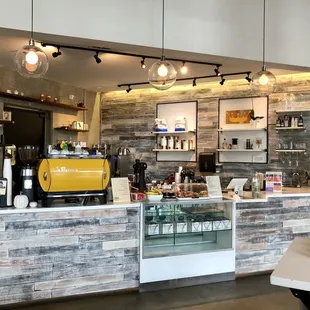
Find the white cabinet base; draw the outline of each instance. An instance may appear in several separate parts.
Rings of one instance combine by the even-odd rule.
[[[204,253],[199,253],[186,255],[141,259],[140,261],[140,284],[162,281],[178,279],[195,277],[218,274],[235,272],[235,250],[231,249],[232,250],[227,250]]]

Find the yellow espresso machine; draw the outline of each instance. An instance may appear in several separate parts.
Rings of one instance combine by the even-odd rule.
[[[43,191],[42,198],[42,203],[43,207],[50,207],[54,199],[62,198],[83,197],[97,197],[102,205],[107,202],[107,196],[106,189],[110,179],[110,169],[108,159],[88,158],[81,158],[77,159],[73,158],[48,158],[41,161],[38,168],[38,178],[40,186]]]

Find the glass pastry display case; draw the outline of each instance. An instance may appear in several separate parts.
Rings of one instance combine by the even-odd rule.
[[[217,200],[192,199],[187,201],[176,201],[153,203],[144,203],[141,215],[141,221],[140,282],[144,283],[175,279],[231,272],[235,272],[235,251],[234,247],[235,223],[235,207],[233,201]]]
[[[143,258],[202,252],[219,250],[232,248],[232,224],[231,203],[222,201],[218,202],[183,202],[154,203],[144,204],[144,208],[143,212],[144,216],[143,222],[144,226]]]

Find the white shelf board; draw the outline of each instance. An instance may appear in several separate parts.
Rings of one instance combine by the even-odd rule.
[[[306,130],[306,127],[276,127],[276,130]]]
[[[152,134],[157,135],[164,135],[175,134],[175,135],[179,134],[183,135],[181,134],[195,134],[195,131],[169,131],[165,132],[152,132]]]
[[[266,152],[266,150],[264,149],[217,149],[218,152]]]
[[[301,114],[304,115],[310,115],[310,109],[304,109],[300,110],[276,110],[275,112],[278,114],[296,115],[296,116]]]
[[[156,152],[193,152],[196,150],[192,149],[188,150],[178,149],[165,149],[167,150],[161,149],[154,149],[151,151]]]
[[[276,152],[292,153],[304,153],[307,151],[304,149],[294,149],[296,150],[292,149],[276,149]]]
[[[238,129],[218,129],[219,132],[240,132],[255,131],[265,131],[268,129],[264,128],[242,128]]]

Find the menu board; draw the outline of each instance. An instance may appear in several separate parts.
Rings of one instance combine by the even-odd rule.
[[[266,191],[269,192],[282,192],[282,172],[274,172],[270,171],[272,172],[266,172],[265,177],[266,175]]]
[[[111,178],[112,190],[113,197],[113,201],[118,203],[129,202],[131,201],[130,197],[129,182],[128,178]]]

